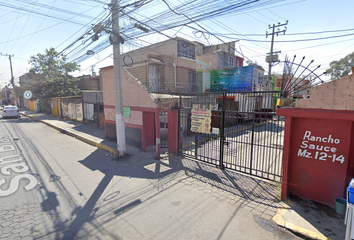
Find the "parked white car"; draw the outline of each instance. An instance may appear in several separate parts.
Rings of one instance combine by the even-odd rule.
[[[7,118],[11,118],[9,117],[16,118],[20,118],[20,113],[19,109],[15,106],[3,106],[2,115],[4,119]]]

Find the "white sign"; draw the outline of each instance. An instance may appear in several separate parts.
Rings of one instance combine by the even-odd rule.
[[[23,95],[25,99],[29,100],[30,99],[31,99],[33,95],[31,91],[27,90],[28,91],[25,91]]]
[[[343,164],[345,160],[345,157],[336,153],[338,148],[332,146],[328,146],[328,144],[339,144],[341,139],[335,139],[331,135],[324,137],[315,136],[311,135],[311,131],[306,131],[303,137],[303,141],[302,141],[299,149],[298,150],[297,156],[312,159],[319,159],[317,160],[327,161],[327,159],[331,159],[333,163],[337,161]]]
[[[210,133],[211,125],[211,110],[199,109],[192,109],[191,124],[191,131],[208,134]]]

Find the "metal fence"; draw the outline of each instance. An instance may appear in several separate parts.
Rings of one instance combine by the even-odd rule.
[[[180,102],[180,123],[184,128],[182,148],[180,149],[180,153],[187,156],[225,168],[230,169],[272,180],[280,181],[282,173],[282,151],[284,128],[284,122],[282,117],[276,116],[275,112],[276,102],[281,92],[248,92],[246,93],[215,93],[191,95],[182,95]],[[191,132],[191,125],[192,109],[206,109],[211,110],[211,130],[210,134]]]
[[[168,146],[168,112],[161,112],[159,113],[160,125],[160,147],[163,148],[167,148]]]

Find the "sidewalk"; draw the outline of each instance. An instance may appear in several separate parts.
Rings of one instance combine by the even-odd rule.
[[[127,152],[132,163],[137,163],[143,161],[151,163],[161,162],[160,171],[168,171],[168,165],[174,162],[178,163],[177,167],[193,180],[183,184],[192,185],[197,190],[209,194],[211,198],[215,198],[227,202],[252,213],[255,222],[264,229],[278,235],[279,228],[274,228],[273,224],[291,230],[306,239],[344,239],[345,233],[344,216],[337,214],[334,209],[329,207],[293,196],[289,197],[286,201],[280,201],[279,198],[280,193],[279,184],[258,179],[231,171],[218,169],[212,166],[186,159],[182,159],[177,156],[163,158],[159,161],[155,160],[155,152],[141,152],[140,150],[127,146]],[[56,129],[62,133],[67,134],[106,151],[112,154],[116,154],[116,143],[105,140],[105,130],[74,121],[66,121],[60,118],[28,111],[21,111],[21,114],[36,120]],[[231,214],[221,212],[219,214]]]

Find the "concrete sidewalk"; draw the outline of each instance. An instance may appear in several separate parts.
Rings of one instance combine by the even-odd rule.
[[[280,191],[280,184],[250,177],[250,176],[227,170],[221,170],[209,165],[174,156],[173,159],[163,158],[160,161],[163,167],[165,161],[182,161],[183,169],[186,175],[192,176],[195,181],[190,183],[194,185],[196,189],[210,194],[211,197],[226,201],[230,204],[239,205],[239,207],[252,213],[257,224],[267,230],[276,233],[276,229],[271,227],[273,223],[297,233],[304,238],[313,239],[344,239],[345,233],[344,216],[337,214],[334,209],[326,206],[296,197],[290,197],[285,201],[279,201]],[[116,154],[116,143],[105,140],[105,130],[96,127],[73,121],[67,121],[60,118],[48,115],[36,113],[32,111],[21,111],[21,114],[43,123],[51,127],[56,129],[62,133],[67,134],[106,151],[112,154]],[[127,152],[132,162],[137,162],[141,160],[155,162],[155,152],[142,152],[138,149],[127,147]],[[203,165],[203,170],[195,168],[195,164],[199,165]],[[215,187],[219,191],[212,191]]]

